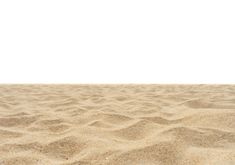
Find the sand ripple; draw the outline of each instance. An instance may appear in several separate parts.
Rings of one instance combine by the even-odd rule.
[[[235,164],[235,86],[230,85],[111,85],[0,85],[0,165],[99,165],[206,165],[210,164],[217,165],[225,164],[230,165]]]

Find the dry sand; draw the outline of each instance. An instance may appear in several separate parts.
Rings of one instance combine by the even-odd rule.
[[[144,85],[0,85],[0,165],[115,165],[235,165],[235,85]]]

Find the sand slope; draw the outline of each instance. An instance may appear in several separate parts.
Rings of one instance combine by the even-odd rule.
[[[0,165],[91,165],[197,165],[235,165],[235,85],[187,85],[183,86],[177,85],[0,85]]]

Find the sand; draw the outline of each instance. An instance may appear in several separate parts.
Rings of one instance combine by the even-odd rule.
[[[99,165],[235,165],[235,85],[0,85],[0,165]]]

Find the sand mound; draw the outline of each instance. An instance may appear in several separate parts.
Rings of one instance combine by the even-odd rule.
[[[177,143],[169,142],[159,142],[159,143],[141,148],[131,150],[123,153],[112,160],[109,163],[119,165],[124,164],[128,164],[132,165],[139,164],[148,164],[152,165],[157,164],[177,164],[183,156],[183,150],[181,146],[180,145],[179,147]]]
[[[0,85],[0,165],[106,165],[205,165],[211,164],[216,165],[224,164],[229,165],[235,164],[235,86],[228,85],[133,85]]]
[[[23,133],[18,132],[14,131],[4,130],[5,129],[0,129],[0,144],[6,142],[7,141],[11,141],[13,139],[18,138],[23,136]]]
[[[35,122],[36,118],[37,117],[3,117],[5,118],[0,118],[0,126],[5,127],[23,126],[27,126],[34,122]]]
[[[150,122],[146,120],[141,120],[133,124],[126,126],[123,128],[113,131],[112,132],[116,137],[120,137],[123,138],[127,140],[138,140],[143,139],[148,136],[152,134],[155,130],[159,128],[155,123]]]
[[[76,154],[80,152],[84,146],[84,144],[80,143],[77,142],[77,138],[75,137],[66,137],[52,142],[44,146],[42,152],[47,155],[52,157],[53,158],[63,159],[67,160],[72,157]]]
[[[18,157],[13,157],[6,159],[5,158],[2,162],[1,160],[0,163],[1,163],[5,165],[20,165],[18,164],[23,165],[34,165],[39,164],[39,160],[38,158],[34,158],[27,156],[22,156]]]

